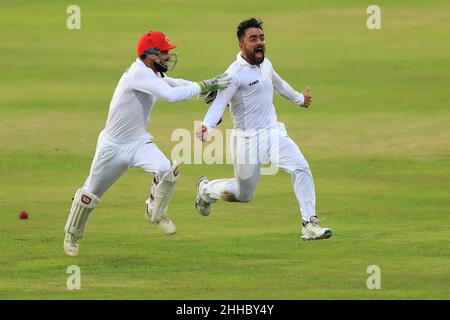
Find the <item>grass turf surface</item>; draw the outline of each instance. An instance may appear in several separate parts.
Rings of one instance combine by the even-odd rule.
[[[449,49],[450,5],[445,1],[378,2],[382,11],[382,31],[366,29],[367,5],[358,1],[248,1],[244,3],[237,1],[153,1],[151,6],[142,1],[78,1],[82,15],[81,30],[70,31],[65,27],[67,2],[9,1],[0,11],[0,69],[0,195],[0,298],[5,299],[330,299],[450,299],[450,274],[450,215],[449,194],[450,176]],[[178,45],[179,63],[172,76],[200,80],[222,72],[234,59],[238,49],[234,33],[238,22],[253,15],[264,19],[268,55],[279,74],[298,90],[309,84],[315,101],[310,110],[303,110],[276,96],[275,101],[279,120],[285,122],[289,135],[298,143],[309,162],[315,177],[318,213],[335,232],[331,240],[303,242],[299,239],[300,226],[298,208],[287,173],[261,177],[254,200],[248,204],[217,203],[208,219],[197,215],[193,206],[196,178],[205,174],[212,178],[233,176],[233,167],[225,165],[185,165],[169,210],[179,230],[174,237],[164,237],[143,219],[144,204],[151,177],[136,168],[129,171],[105,194],[99,207],[93,212],[79,258],[66,257],[62,249],[63,229],[72,195],[87,176],[99,131],[103,128],[113,90],[122,73],[134,59],[136,39],[147,29],[161,29]],[[206,109],[199,100],[172,104],[158,100],[149,128],[167,157],[175,144],[169,136],[175,127],[192,130],[194,120],[201,120]],[[81,290],[70,291],[66,287],[66,268],[73,264],[81,266]],[[367,290],[367,266],[378,265],[381,269],[381,290]],[[26,221],[16,219],[20,211],[26,209],[31,215]],[[228,114],[224,118],[222,130],[231,126]]]

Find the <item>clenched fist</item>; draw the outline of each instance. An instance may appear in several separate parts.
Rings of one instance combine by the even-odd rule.
[[[197,138],[204,142],[206,141],[208,134],[208,128],[204,125],[202,123],[198,129],[195,134],[196,134]]]
[[[303,92],[304,97],[304,101],[303,105],[301,105],[302,107],[307,108],[311,105],[312,101],[312,96],[311,96],[309,87],[306,87],[304,91]]]

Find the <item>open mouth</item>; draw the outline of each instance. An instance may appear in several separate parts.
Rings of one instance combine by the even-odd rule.
[[[255,58],[260,59],[262,59],[264,56],[264,48],[262,47],[258,47],[260,48],[256,48],[254,52]]]

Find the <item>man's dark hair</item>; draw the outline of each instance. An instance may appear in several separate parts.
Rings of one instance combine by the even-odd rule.
[[[145,60],[145,59],[147,55],[145,54],[141,55],[139,57],[142,61]]]
[[[238,40],[241,40],[244,35],[246,30],[250,28],[258,28],[262,30],[263,30],[263,22],[262,20],[258,20],[255,18],[250,18],[240,23],[237,28],[237,36]]]

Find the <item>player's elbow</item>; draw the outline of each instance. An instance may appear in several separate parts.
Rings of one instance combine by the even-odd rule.
[[[181,101],[181,99],[179,99],[176,95],[172,95],[170,94],[163,97],[166,101],[167,101],[171,103],[173,103]]]
[[[239,196],[238,197],[238,201],[244,203],[248,203],[253,199],[254,191],[252,190],[240,190]]]
[[[176,89],[177,88],[167,88],[167,90],[162,90],[156,94],[160,98],[161,98],[166,101],[171,103],[178,102],[184,100],[182,96]]]

